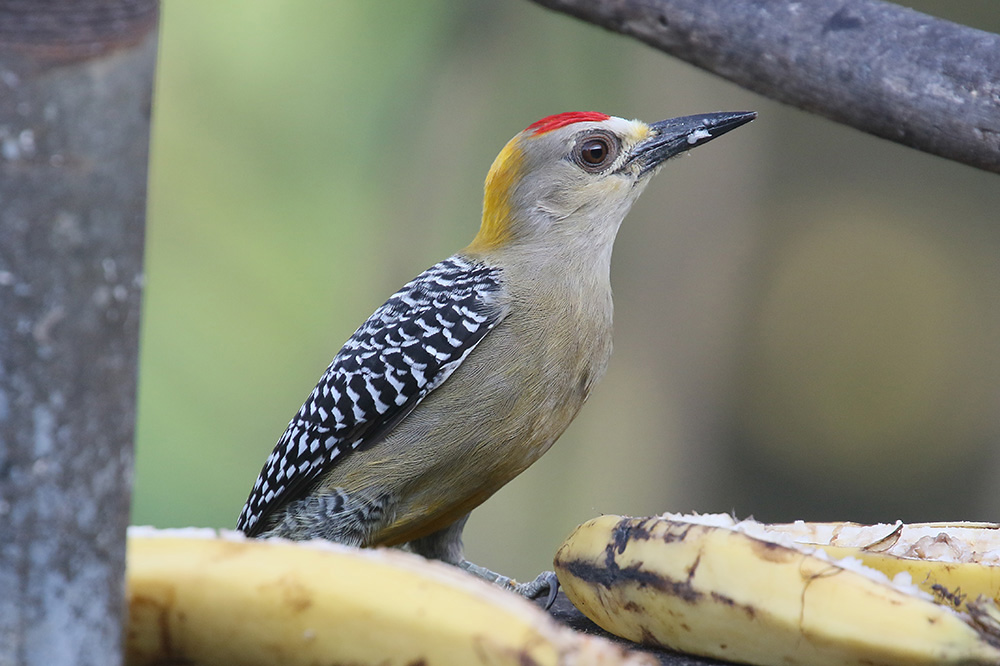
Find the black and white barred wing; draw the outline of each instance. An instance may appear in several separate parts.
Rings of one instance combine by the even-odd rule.
[[[238,519],[237,528],[251,536],[261,532],[266,515],[308,490],[311,483],[355,450],[376,444],[431,391],[444,382],[503,316],[496,298],[500,285],[499,271],[455,256],[430,268],[393,295],[350,337],[299,410],[269,456]]]

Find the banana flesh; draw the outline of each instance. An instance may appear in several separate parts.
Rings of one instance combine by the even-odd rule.
[[[951,604],[940,604],[916,586],[864,567],[855,559],[838,560],[815,547],[798,543],[789,536],[769,536],[725,516],[682,516],[669,514],[653,518],[599,517],[579,526],[556,553],[555,569],[566,595],[584,614],[607,631],[633,641],[736,662],[759,665],[860,666],[928,666],[1000,664],[1000,624],[995,604],[984,596],[966,603],[966,612],[960,612]]]
[[[328,543],[244,539],[241,535],[204,530],[155,530],[135,527],[129,531],[127,554],[127,583],[129,610],[125,662],[131,666],[166,663],[263,665],[350,664],[463,666],[507,664],[633,666],[653,663],[648,656],[629,652],[603,639],[584,636],[560,626],[530,603],[446,565],[394,550],[359,550]]]

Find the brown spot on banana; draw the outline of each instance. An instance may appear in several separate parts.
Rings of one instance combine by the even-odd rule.
[[[312,606],[314,601],[310,592],[306,587],[296,580],[290,577],[284,577],[275,584],[279,585],[282,602],[294,613],[300,613],[306,610]]]
[[[615,527],[612,533],[612,538],[608,545],[607,553],[609,557],[613,557],[615,553],[622,554],[630,541],[641,541],[648,540],[651,536],[649,530],[641,523],[637,523],[634,519],[628,518],[623,518]]]
[[[748,616],[748,619],[753,620],[758,612],[755,607],[751,605],[738,603],[731,598],[713,590],[710,595],[714,601],[723,605],[741,610]]]
[[[703,598],[704,594],[694,588],[690,579],[682,581],[644,569],[640,564],[624,567],[618,566],[617,562],[611,561],[609,566],[601,566],[581,560],[557,561],[557,565],[584,582],[608,588],[617,585],[633,583],[641,587],[647,586],[683,600],[689,603],[695,603]]]
[[[647,627],[644,625],[640,627],[641,637],[639,642],[646,645],[660,645],[660,643],[657,639],[653,632]]]
[[[801,556],[801,552],[792,548],[773,542],[756,539],[752,539],[750,543],[752,550],[760,559],[771,562],[778,563],[784,563]]]
[[[133,595],[130,601],[129,612],[133,617],[129,630],[127,641],[129,648],[139,644],[143,651],[147,651],[152,654],[170,657],[174,655],[173,640],[170,625],[170,615],[174,602],[172,590],[165,590],[163,595]],[[156,627],[155,637],[146,636],[140,637],[134,627],[138,625],[143,626]],[[134,618],[143,616],[152,617],[156,620],[137,623]]]
[[[989,599],[981,596],[974,601],[967,604],[967,611],[974,624],[982,629],[982,633],[986,641],[995,648],[1000,648],[1000,612],[995,604],[991,603]]]

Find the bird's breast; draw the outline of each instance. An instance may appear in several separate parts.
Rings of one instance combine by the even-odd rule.
[[[511,292],[507,314],[442,385],[430,393],[408,417],[370,454],[384,461],[391,460],[398,503],[395,522],[384,530],[378,541],[389,544],[417,538],[463,516],[536,461],[568,427],[606,369],[611,351],[611,302],[610,289],[584,300],[575,294]],[[345,462],[345,472],[357,466],[356,481],[370,478],[370,456],[360,451]]]

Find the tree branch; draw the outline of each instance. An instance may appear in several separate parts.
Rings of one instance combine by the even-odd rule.
[[[895,142],[985,170],[1000,173],[1000,36],[932,17],[879,0],[815,0],[806,3],[787,0],[533,0],[539,4],[632,37],[758,93]]]

